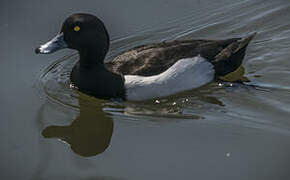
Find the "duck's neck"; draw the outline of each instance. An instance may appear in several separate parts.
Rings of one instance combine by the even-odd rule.
[[[106,55],[106,53],[103,53],[96,50],[81,50],[80,52],[79,50],[80,60],[80,65],[83,67],[93,66],[102,65],[104,64],[104,60]]]

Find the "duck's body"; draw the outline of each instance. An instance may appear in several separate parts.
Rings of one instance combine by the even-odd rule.
[[[189,40],[166,42],[140,46],[122,53],[108,63],[104,63],[104,59],[109,47],[109,39],[108,34],[102,22],[94,16],[86,14],[76,14],[71,16],[65,21],[58,39],[54,39],[50,42],[37,49],[37,52],[44,53],[48,53],[58,48],[68,47],[79,51],[80,55],[80,60],[74,67],[71,73],[71,81],[82,92],[101,98],[119,98],[131,100],[142,100],[171,95],[183,91],[199,87],[211,81],[216,77],[223,76],[228,74],[236,70],[240,66],[245,55],[245,51],[248,44],[254,36],[254,34],[245,39],[237,38],[222,40]],[[64,43],[64,45],[58,45],[57,48],[51,47],[58,43]]]

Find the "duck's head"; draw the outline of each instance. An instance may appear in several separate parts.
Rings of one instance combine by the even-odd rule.
[[[37,48],[35,50],[36,53],[47,54],[55,52],[61,49],[68,48],[78,50],[81,56],[98,57],[98,59],[104,58],[109,48],[109,38],[108,33],[102,21],[95,16],[88,14],[81,13],[79,14],[74,14],[68,17],[63,24],[60,32],[51,40]]]

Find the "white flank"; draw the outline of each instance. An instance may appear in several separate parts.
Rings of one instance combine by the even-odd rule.
[[[135,75],[125,75],[125,83],[127,99],[130,100],[137,101],[149,99],[171,95],[176,93],[200,87],[210,82],[214,79],[214,73],[213,65],[202,57],[198,55],[197,57],[181,59],[178,61],[166,71],[160,74],[148,77]]]

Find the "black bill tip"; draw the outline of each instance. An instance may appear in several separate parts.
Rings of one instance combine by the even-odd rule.
[[[34,50],[36,54],[39,54],[40,52],[40,47],[39,47]]]

